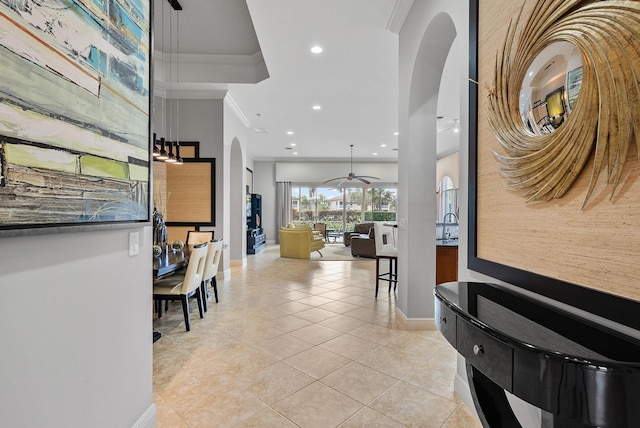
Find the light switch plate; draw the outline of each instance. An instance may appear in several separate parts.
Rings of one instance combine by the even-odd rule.
[[[139,254],[139,233],[137,232],[130,232],[129,235],[129,256],[135,256]]]
[[[398,223],[398,227],[401,229],[406,229],[406,220],[402,218],[403,219],[399,219]]]

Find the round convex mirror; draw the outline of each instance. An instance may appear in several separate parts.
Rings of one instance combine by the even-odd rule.
[[[576,105],[582,80],[582,63],[579,51],[573,44],[566,42],[555,42],[546,47],[534,60],[528,70],[522,85],[520,97],[520,112],[523,122],[530,132],[536,135],[550,134],[559,128],[564,122]]]

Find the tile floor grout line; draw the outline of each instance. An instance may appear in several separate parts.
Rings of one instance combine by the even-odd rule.
[[[154,319],[154,326],[169,330],[172,334],[166,335],[170,346],[154,347],[154,352],[169,352],[181,346],[193,352],[203,351],[223,355],[230,343],[242,344],[236,351],[251,350],[244,358],[261,358],[249,367],[230,364],[222,370],[241,370],[236,374],[227,374],[222,382],[225,387],[235,389],[261,404],[262,408],[243,418],[247,423],[260,417],[268,417],[267,409],[295,426],[301,426],[295,411],[287,416],[249,390],[249,386],[239,384],[240,379],[281,364],[308,378],[311,382],[279,398],[277,402],[288,398],[293,399],[306,388],[315,384],[353,400],[359,406],[356,411],[332,426],[344,425],[353,418],[353,423],[361,423],[366,418],[378,413],[403,426],[394,413],[386,414],[369,406],[379,400],[390,399],[393,388],[401,384],[453,404],[458,402],[425,388],[418,379],[405,376],[399,378],[363,363],[365,357],[382,352],[390,356],[400,351],[419,360],[421,346],[430,349],[438,344],[437,337],[426,334],[416,334],[399,330],[394,320],[395,302],[394,297],[372,299],[373,289],[361,286],[373,282],[373,277],[367,269],[355,268],[355,262],[349,262],[349,270],[343,267],[322,271],[321,279],[309,280],[300,275],[290,278],[285,273],[291,265],[282,260],[257,263],[259,257],[254,257],[246,268],[233,268],[231,279],[219,282],[219,292],[224,303],[203,319],[192,317],[192,333],[184,333],[184,323],[177,312],[173,318]],[[334,373],[354,367],[353,363],[394,380],[393,384],[381,389],[369,403],[364,404],[347,393],[326,383]],[[339,358],[336,366],[316,379],[285,360],[310,350],[321,351],[320,355],[333,355]],[[309,347],[282,358],[268,351],[267,342],[277,339],[299,341]],[[285,316],[307,324],[284,332],[272,326]],[[273,281],[263,287],[270,287],[267,293],[254,284],[268,272],[275,272],[279,282]],[[282,309],[286,304],[297,303],[303,305],[300,299],[309,299],[307,309],[291,312]],[[190,428],[202,426],[189,415],[189,422],[167,402],[170,409]],[[425,363],[433,358],[452,358],[440,347],[425,357]],[[346,311],[337,312],[341,306],[334,306],[334,310],[323,308],[324,304],[349,304]],[[458,404],[445,420],[450,421],[458,411],[464,413],[465,406]],[[195,337],[209,338],[204,345],[190,339]],[[329,318],[322,318],[325,314],[317,309],[333,313]],[[264,338],[265,344],[259,347],[258,337]],[[295,314],[306,311],[307,318]],[[299,332],[307,327],[310,332]],[[207,336],[210,326],[213,334]],[[286,295],[297,298],[287,300]],[[343,279],[335,278],[342,273]],[[300,294],[291,294],[294,290]]]

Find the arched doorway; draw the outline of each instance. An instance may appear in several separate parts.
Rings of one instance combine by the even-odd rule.
[[[245,176],[244,172],[245,170],[241,144],[237,138],[233,138],[231,145],[230,156],[230,168],[229,172],[230,182],[230,195],[229,199],[230,207],[229,213],[230,217],[230,234],[229,251],[231,260],[243,260],[246,256],[246,224],[244,207],[245,205],[245,185],[244,180]]]
[[[435,285],[435,269],[436,247],[435,235],[436,223],[436,200],[433,193],[419,191],[415,189],[436,189],[436,168],[437,110],[439,93],[444,67],[457,33],[453,20],[447,13],[439,13],[432,18],[426,27],[413,63],[407,71],[410,81],[405,122],[401,121],[401,137],[399,143],[399,184],[398,188],[400,237],[398,262],[399,276],[398,307],[407,319],[407,328],[421,328],[410,324],[412,319],[428,319],[434,317],[433,298],[433,289]]]

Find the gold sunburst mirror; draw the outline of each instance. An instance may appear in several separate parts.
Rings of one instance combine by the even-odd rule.
[[[510,25],[503,46],[496,59],[494,83],[489,86],[488,120],[504,152],[494,152],[502,173],[511,188],[521,190],[529,201],[546,201],[564,196],[592,158],[591,177],[582,208],[593,194],[601,169],[606,166],[612,197],[621,179],[629,146],[634,142],[640,157],[640,45],[636,42],[640,36],[640,1],[538,0],[533,13],[526,20],[521,13]]]

